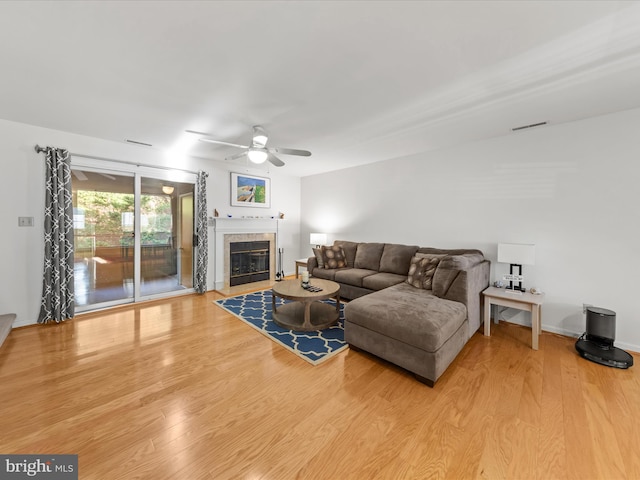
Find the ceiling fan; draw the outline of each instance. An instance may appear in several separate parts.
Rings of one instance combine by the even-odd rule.
[[[220,141],[209,138],[210,134],[189,130],[185,132],[205,136],[198,141],[235,147],[244,149],[244,151],[226,158],[227,161],[234,160],[246,155],[251,162],[258,164],[262,164],[267,160],[275,166],[280,167],[286,164],[282,160],[275,156],[275,154],[283,154],[301,156],[311,156],[311,152],[304,150],[276,147],[267,148],[268,135],[262,126],[256,125],[253,130],[251,145],[243,145]]]

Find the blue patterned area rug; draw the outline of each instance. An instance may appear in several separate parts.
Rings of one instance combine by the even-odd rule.
[[[341,308],[339,321],[335,325],[323,330],[306,332],[289,330],[281,327],[274,323],[271,316],[272,312],[272,295],[271,290],[266,290],[219,300],[213,302],[273,340],[313,365],[318,365],[349,347],[344,340],[344,304],[341,304]],[[282,298],[276,298],[276,304],[280,305],[284,302]],[[324,301],[336,305],[332,299]]]

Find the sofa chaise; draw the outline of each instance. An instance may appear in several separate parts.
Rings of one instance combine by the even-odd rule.
[[[451,250],[385,243],[360,243],[337,240],[333,245],[314,250],[314,256],[308,259],[307,266],[312,277],[328,279],[339,283],[341,298],[352,300],[345,305],[345,339],[351,347],[368,352],[414,373],[418,380],[432,387],[481,325],[481,293],[489,284],[490,263],[479,250]]]

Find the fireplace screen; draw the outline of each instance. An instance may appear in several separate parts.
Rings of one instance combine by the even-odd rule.
[[[234,242],[230,243],[230,286],[246,284],[270,279],[269,271],[270,267],[269,263],[270,254],[269,241],[253,241],[251,242]]]

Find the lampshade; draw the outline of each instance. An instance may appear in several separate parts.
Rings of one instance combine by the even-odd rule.
[[[327,243],[327,234],[323,233],[311,233],[310,236],[310,244],[313,245],[322,245]]]
[[[506,263],[518,265],[535,265],[535,244],[509,244],[506,243],[502,244],[498,244],[498,263]]]
[[[163,185],[162,188],[163,193],[167,194],[168,195],[172,194],[174,190],[174,187],[169,185]]]
[[[265,149],[259,148],[250,148],[247,155],[250,161],[254,163],[259,164],[264,163],[267,159],[268,153]]]

